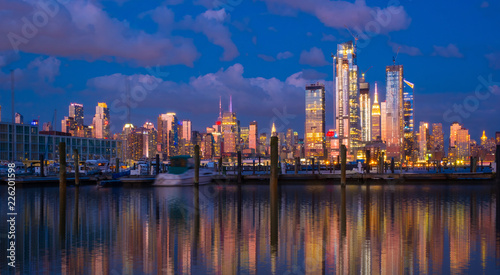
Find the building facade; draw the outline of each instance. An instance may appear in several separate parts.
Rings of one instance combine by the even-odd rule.
[[[320,83],[317,83],[306,86],[305,93],[305,115],[306,119],[305,124],[304,144],[305,150],[305,158],[318,157],[322,157],[326,156],[325,149],[325,141],[326,143],[325,134],[325,89],[324,85]]]
[[[370,95],[369,93],[370,89],[369,83],[365,81],[364,75],[363,73],[359,83],[360,91],[360,110],[361,132],[361,140],[364,142],[368,142],[372,140],[372,134],[371,125],[372,127],[371,119],[372,115],[371,114],[371,108],[372,110]]]
[[[401,159],[403,152],[404,125],[403,104],[403,88],[404,90],[403,82],[404,78],[403,71],[403,65],[392,65],[386,67],[386,100],[387,104],[386,115],[386,128],[387,156],[397,159]]]
[[[335,58],[336,73],[335,110],[336,131],[339,138],[340,144],[346,145],[348,149],[348,158],[352,159],[361,142],[360,108],[359,103],[359,93],[358,72],[356,48],[351,41],[349,42],[337,45],[337,52]]]
[[[372,140],[377,140],[382,138],[381,131],[381,108],[378,101],[378,90],[377,83],[375,83],[375,88],[374,101],[371,114],[372,116],[371,121],[372,125],[371,127],[372,133]]]

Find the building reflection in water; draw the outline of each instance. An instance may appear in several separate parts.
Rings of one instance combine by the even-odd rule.
[[[59,191],[57,187],[20,189],[17,195],[19,209],[17,233],[18,270],[23,274],[39,273],[88,274],[204,274],[262,274],[349,274],[459,273],[477,271],[494,274],[500,270],[500,225],[498,207],[498,190],[490,186],[457,186],[453,187],[425,186],[347,186],[344,191],[338,186],[280,186],[275,203],[271,200],[269,186],[221,186],[215,185],[196,188],[139,188],[98,189],[88,186],[81,186],[77,192],[72,186],[67,189],[66,218],[59,219]],[[7,199],[3,189],[0,196],[1,202]],[[6,223],[1,223],[0,230],[6,232]],[[3,265],[0,269],[2,274],[8,270]],[[7,257],[2,249],[0,257]]]

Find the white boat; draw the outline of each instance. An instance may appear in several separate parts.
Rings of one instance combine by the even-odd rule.
[[[189,156],[176,156],[170,158],[170,166],[167,173],[162,173],[158,175],[155,179],[153,186],[190,186],[194,185],[194,178],[195,174],[194,167],[194,163],[193,159]],[[199,185],[208,184],[212,181],[212,177],[215,175],[213,171],[209,169],[199,168]]]

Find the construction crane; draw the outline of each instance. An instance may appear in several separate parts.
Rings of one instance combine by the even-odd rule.
[[[354,46],[356,49],[357,42],[359,38],[357,37],[359,36],[355,36],[351,31],[345,24],[344,26],[348,31],[352,37],[353,37],[355,41]]]
[[[396,60],[397,58],[401,47],[398,47],[398,48],[395,58],[393,55],[393,64],[395,65],[396,64]]]
[[[373,66],[370,66],[369,68],[362,73],[363,77]]]

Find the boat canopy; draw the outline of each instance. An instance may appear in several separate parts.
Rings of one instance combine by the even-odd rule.
[[[194,166],[194,162],[192,158],[188,155],[181,155],[179,156],[174,156],[170,158],[170,164],[169,171],[167,171],[171,174],[181,174],[185,173],[188,169],[192,169]]]

